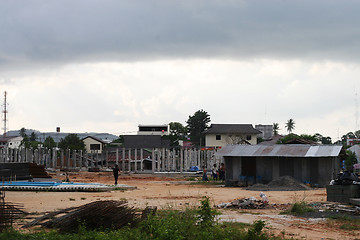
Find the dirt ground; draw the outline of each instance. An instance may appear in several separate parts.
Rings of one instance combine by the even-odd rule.
[[[139,208],[144,208],[147,206],[156,206],[160,209],[166,209],[171,208],[182,209],[199,205],[199,200],[204,196],[209,196],[214,206],[221,203],[243,198],[252,197],[259,198],[260,191],[249,191],[242,188],[231,188],[220,185],[204,185],[192,184],[181,177],[171,177],[167,175],[157,176],[141,174],[134,174],[130,175],[120,175],[118,183],[125,184],[138,187],[136,190],[117,191],[105,192],[35,192],[7,191],[5,201],[13,203],[22,204],[25,211],[39,214],[69,207],[82,205],[97,200],[122,200],[126,199],[130,207]],[[259,219],[264,220],[268,223],[269,230],[279,236],[292,237],[296,239],[360,239],[360,231],[353,231],[343,230],[331,224],[325,219],[314,219],[295,217],[287,215],[278,215],[284,209],[284,205],[270,209],[254,209],[250,210],[236,209],[220,209],[222,214],[219,218],[219,221],[236,221],[250,223]],[[265,192],[269,200],[269,204],[289,204],[300,201],[313,202],[326,202],[326,190],[322,188],[306,191],[269,191]],[[79,173],[70,173],[70,180],[76,182],[94,182],[108,184],[113,184],[112,172],[88,173],[84,172]],[[63,180],[66,177],[58,171],[53,177]]]

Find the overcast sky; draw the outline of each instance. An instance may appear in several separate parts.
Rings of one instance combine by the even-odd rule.
[[[185,125],[189,116],[201,108],[210,114],[211,123],[239,123],[266,124],[279,123],[282,133],[286,134],[285,123],[290,118],[295,120],[295,133],[320,134],[331,137],[335,140],[348,132],[359,129],[358,108],[360,85],[360,1],[318,0],[247,0],[198,0],[194,1],[154,0],[148,1],[126,0],[67,0],[57,1],[35,0],[1,0],[0,5],[0,87],[2,103],[4,90],[8,92],[8,130],[16,130],[23,127],[44,131],[54,131],[59,126],[63,132],[106,132],[118,135],[136,133],[138,124],[166,124],[174,120]]]

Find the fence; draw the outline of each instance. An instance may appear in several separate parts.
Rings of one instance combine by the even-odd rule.
[[[173,149],[169,148],[153,149],[132,149],[118,148],[111,150],[106,150],[101,153],[91,152],[51,149],[12,149],[4,148],[0,150],[0,162],[28,162],[40,164],[45,166],[45,168],[74,170],[85,170],[97,168],[106,168],[113,167],[116,163],[122,171],[129,172],[142,172],[146,171],[157,172],[180,172],[196,170],[195,166],[201,169],[204,165],[207,170],[215,164],[219,165],[221,159],[215,158],[215,150],[187,149]]]

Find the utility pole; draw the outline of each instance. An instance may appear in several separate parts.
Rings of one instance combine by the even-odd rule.
[[[7,125],[7,112],[8,114],[7,107],[7,93],[5,90],[4,94],[4,98],[3,111],[2,110],[3,116],[3,129],[4,131],[3,136],[6,137]]]

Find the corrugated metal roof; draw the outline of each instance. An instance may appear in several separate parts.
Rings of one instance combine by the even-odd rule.
[[[342,149],[342,145],[316,145],[294,144],[289,145],[281,144],[271,145],[273,146],[259,145],[226,145],[215,154],[218,156],[229,156],[236,157],[234,156],[245,157],[337,157]]]

